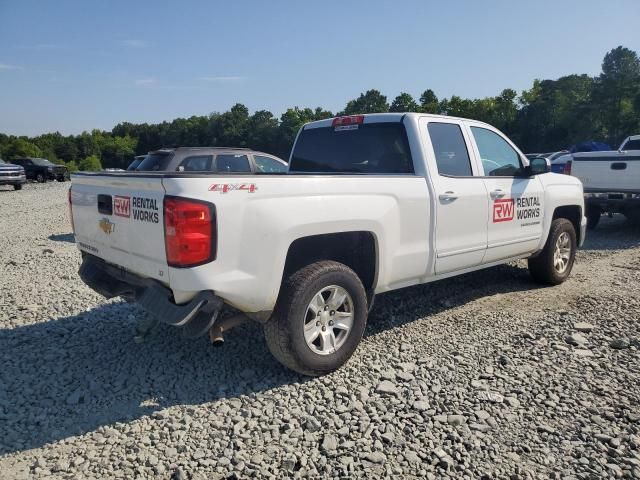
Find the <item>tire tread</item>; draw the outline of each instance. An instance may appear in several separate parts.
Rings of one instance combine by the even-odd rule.
[[[313,281],[325,274],[335,272],[342,272],[358,279],[358,283],[361,290],[360,294],[366,299],[366,294],[364,288],[355,272],[345,265],[335,261],[326,260],[307,265],[290,275],[282,284],[279,297],[273,315],[264,326],[265,339],[269,349],[276,359],[288,368],[305,375],[312,376],[319,376],[329,372],[325,370],[311,369],[303,365],[293,349],[291,349],[288,316],[289,312],[293,309],[294,303]]]

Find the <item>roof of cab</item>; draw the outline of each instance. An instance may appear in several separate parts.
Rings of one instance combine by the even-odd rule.
[[[303,128],[315,128],[328,127],[332,126],[333,120],[341,117],[364,116],[364,123],[373,123],[396,122],[402,121],[404,117],[426,117],[440,119],[457,120],[472,121],[481,124],[487,125],[486,123],[477,120],[453,116],[412,112],[401,112],[399,113],[374,113],[368,114],[346,115],[337,116],[321,120],[310,122],[304,125]]]

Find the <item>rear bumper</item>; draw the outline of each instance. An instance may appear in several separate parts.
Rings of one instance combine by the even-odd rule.
[[[596,208],[605,213],[625,213],[631,210],[636,210],[640,209],[640,198],[639,194],[619,193],[610,193],[608,194],[593,194],[585,196],[585,205],[587,209],[592,208]]]
[[[116,266],[107,263],[103,260],[90,254],[83,254],[83,261],[79,270],[79,274],[84,283],[94,290],[107,298],[112,298],[118,296],[134,300],[160,321],[167,324],[184,328],[186,336],[198,336],[206,333],[215,322],[224,302],[211,291],[203,291],[197,294],[189,303],[182,305],[175,304],[172,300],[172,292],[167,288],[155,280],[141,277]]]

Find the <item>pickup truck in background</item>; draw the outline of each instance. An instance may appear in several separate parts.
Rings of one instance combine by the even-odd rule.
[[[207,333],[215,340],[240,321],[239,316],[217,319],[224,303],[262,325],[270,352],[287,367],[307,375],[320,375],[335,370],[348,360],[361,340],[375,295],[404,287],[429,282],[525,258],[535,281],[554,286],[568,279],[577,250],[584,240],[586,224],[582,185],[575,177],[550,173],[546,159],[527,159],[508,138],[490,125],[475,121],[443,116],[410,113],[345,116],[309,123],[298,132],[286,173],[245,175],[198,172],[73,173],[69,197],[76,243],[84,258],[79,273],[85,283],[108,298],[120,296],[137,301],[162,322],[177,326],[190,335]]]
[[[12,185],[15,190],[21,190],[24,183],[26,183],[26,177],[24,169],[20,166],[5,162],[0,158],[0,185]]]
[[[48,180],[56,180],[61,182],[69,180],[69,174],[67,166],[55,164],[46,159],[30,157],[26,157],[12,161],[16,164],[24,168],[27,179],[35,180],[40,183],[44,183]]]
[[[574,153],[568,161],[568,173],[576,177],[583,183],[585,195],[586,213],[588,221],[588,228],[595,228],[603,214],[621,213],[634,223],[640,223],[640,135],[629,136],[624,140],[617,151],[602,151],[596,152]]]

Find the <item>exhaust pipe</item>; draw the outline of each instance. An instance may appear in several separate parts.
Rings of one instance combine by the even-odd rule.
[[[224,333],[242,324],[246,323],[249,319],[245,314],[239,314],[217,321],[209,330],[209,337],[213,346],[219,347],[224,344]]]

